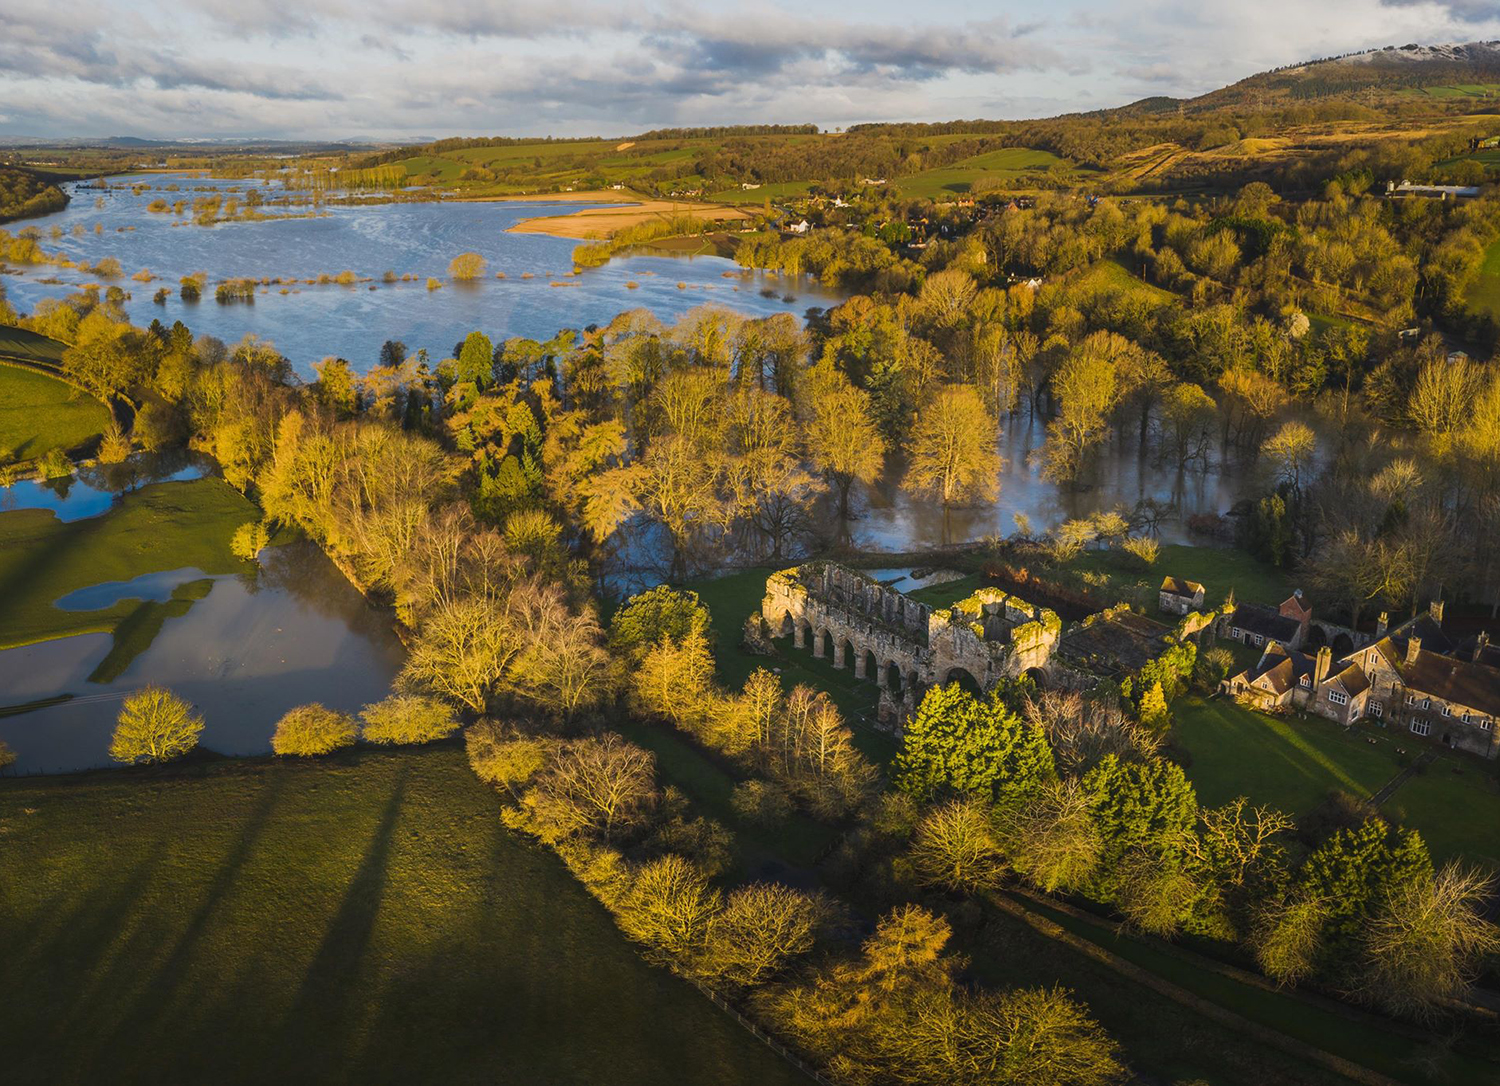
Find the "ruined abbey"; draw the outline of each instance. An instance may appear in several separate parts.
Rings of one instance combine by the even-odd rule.
[[[791,637],[796,648],[810,647],[815,658],[831,657],[834,668],[853,668],[855,676],[879,684],[881,721],[896,723],[914,711],[927,687],[957,680],[978,690],[990,690],[1000,679],[1030,672],[1043,677],[1062,629],[1057,614],[995,588],[982,589],[967,598],[937,611],[890,588],[886,588],[862,572],[829,562],[814,562],[775,573],[768,578],[761,610],[747,622],[747,640],[768,637]]]

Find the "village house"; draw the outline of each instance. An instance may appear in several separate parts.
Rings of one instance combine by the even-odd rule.
[[[1492,759],[1500,752],[1495,722],[1500,715],[1500,653],[1483,633],[1467,639],[1452,638],[1442,629],[1443,603],[1435,600],[1428,611],[1387,633],[1385,615],[1377,628],[1378,639],[1335,662],[1326,645],[1311,656],[1276,640],[1268,641],[1258,664],[1223,682],[1222,691],[1263,711],[1283,711],[1294,708],[1319,715],[1346,726],[1362,718],[1386,727],[1401,728],[1416,737]]]
[[[1305,643],[1312,612],[1304,602],[1299,588],[1276,608],[1250,603],[1240,604],[1229,618],[1223,621],[1222,635],[1246,645],[1262,649],[1274,640],[1287,648],[1299,648]]]
[[[1159,592],[1159,610],[1180,616],[1201,608],[1205,598],[1205,590],[1204,585],[1191,581],[1168,576],[1162,582]]]

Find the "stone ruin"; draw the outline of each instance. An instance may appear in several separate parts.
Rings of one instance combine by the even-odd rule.
[[[852,667],[856,678],[874,680],[880,687],[880,721],[896,728],[914,711],[927,687],[957,680],[979,691],[988,691],[1002,679],[1029,673],[1042,680],[1062,629],[1059,616],[997,588],[982,588],[966,599],[936,610],[874,580],[863,572],[829,562],[811,562],[770,575],[760,611],[746,622],[746,644],[752,651],[769,649],[770,638],[792,637],[795,649],[811,649],[814,658],[831,658],[834,668]]]

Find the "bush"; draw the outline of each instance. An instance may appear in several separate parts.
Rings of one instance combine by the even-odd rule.
[[[17,755],[13,749],[8,746],[3,740],[0,740],[0,771],[15,763],[17,759]]]
[[[202,718],[193,713],[189,703],[169,690],[156,686],[146,686],[127,696],[123,703],[109,749],[110,758],[126,764],[148,764],[168,761],[186,754],[196,746],[204,726]]]
[[[434,277],[428,277],[426,285],[428,291],[434,291],[440,289],[443,285],[441,281]]]
[[[459,722],[453,708],[439,699],[427,696],[395,694],[377,703],[365,706],[362,711],[362,738],[368,742],[387,744],[416,744],[430,742],[450,736],[459,728]]]
[[[330,709],[316,702],[294,708],[286,713],[277,723],[272,739],[272,749],[276,754],[309,756],[326,754],[353,744],[358,734],[353,716]]]
[[[469,727],[464,734],[467,755],[472,769],[480,779],[497,786],[516,787],[525,785],[543,769],[555,744],[540,738],[524,736],[512,726],[485,718]]]
[[[1143,569],[1150,569],[1158,559],[1161,547],[1156,539],[1147,537],[1125,539],[1121,545],[1123,550],[1134,559]]]
[[[487,267],[487,262],[479,253],[470,251],[459,255],[450,262],[449,269],[449,276],[456,281],[464,281],[478,279],[485,274]]]
[[[269,542],[269,533],[264,523],[251,521],[241,525],[236,530],[231,541],[231,552],[237,557],[245,561],[253,561]]]
[[[774,782],[757,779],[751,779],[736,785],[731,796],[731,803],[737,815],[751,823],[764,826],[773,826],[781,824],[793,813],[793,803],[786,790]]]
[[[121,463],[128,458],[131,452],[131,440],[113,419],[106,428],[97,455],[99,462],[105,464]]]
[[[40,479],[45,480],[70,477],[73,473],[73,463],[62,450],[54,448],[46,452],[39,460],[37,464],[37,474]]]

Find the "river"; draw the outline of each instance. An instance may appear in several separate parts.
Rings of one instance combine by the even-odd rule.
[[[66,185],[73,199],[63,211],[9,225],[8,229],[37,228],[44,249],[94,264],[106,257],[119,261],[124,274],[117,280],[48,265],[11,267],[1,280],[15,308],[29,313],[42,298],[63,297],[87,282],[119,286],[131,294],[125,308],[133,324],[181,320],[193,330],[231,343],[250,333],[272,340],[306,378],[314,362],[331,355],[347,358],[361,373],[374,364],[386,339],[402,340],[412,353],[426,347],[434,362],[448,356],[469,331],[481,330],[496,340],[518,336],[546,340],[559,330],[606,322],[625,309],[646,308],[668,324],[697,305],[719,304],[756,317],[830,307],[842,299],[808,278],[749,271],[720,256],[624,255],[574,276],[570,257],[577,240],[506,231],[523,218],[562,214],[598,204],[529,201],[388,203],[359,206],[327,205],[325,215],[199,226],[191,222],[191,200],[213,191],[242,198],[255,183],[167,173],[113,177],[103,192],[78,183]],[[233,277],[304,280],[347,270],[373,281],[346,286],[330,283],[261,287],[252,304],[214,302],[212,282]],[[490,264],[485,278],[467,284],[447,281],[448,262],[464,251],[478,251]],[[210,285],[199,302],[183,302],[177,289],[181,276],[205,272]],[[185,216],[146,210],[155,199],[190,202]],[[307,208],[266,206],[265,214],[302,213]],[[413,280],[389,284],[380,281],[387,270]],[[163,285],[171,290],[164,306],[152,301]],[[131,279],[144,268],[158,278],[148,283]],[[428,291],[429,276],[443,280],[442,289]]]

